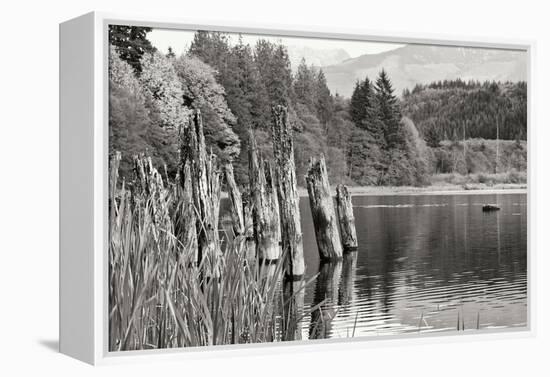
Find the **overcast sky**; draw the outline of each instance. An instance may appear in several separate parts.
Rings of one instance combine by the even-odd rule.
[[[324,50],[341,49],[345,50],[351,58],[366,54],[372,54],[394,49],[403,45],[397,44],[374,42],[352,41],[310,38],[300,38],[273,36],[246,34],[242,34],[244,44],[255,45],[258,39],[266,39],[275,42],[280,42],[287,46],[308,47],[314,49]],[[187,51],[193,39],[194,31],[166,29],[155,29],[146,36],[156,48],[163,52],[167,52],[168,47],[172,47],[177,56]],[[238,41],[238,34],[229,34],[232,45]]]

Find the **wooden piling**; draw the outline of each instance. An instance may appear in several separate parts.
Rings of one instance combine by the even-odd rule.
[[[202,118],[199,110],[194,110],[190,124],[184,129],[180,150],[180,181],[185,178],[184,173],[181,169],[188,162],[192,185],[193,201],[197,213],[196,226],[198,241],[198,262],[201,263],[206,256],[213,258],[220,252],[218,229],[219,208],[221,192],[216,157],[213,153],[207,153],[204,136]]]
[[[150,198],[149,208],[156,224],[165,224],[170,222],[170,218],[166,204],[168,190],[165,189],[162,177],[160,173],[153,166],[151,157],[142,153],[133,157],[135,178],[135,182],[142,198]]]
[[[351,197],[347,186],[341,184],[336,187],[336,204],[339,221],[340,231],[341,238],[344,252],[356,251],[358,247],[354,215]]]
[[[269,263],[280,258],[280,229],[279,206],[276,189],[274,185],[273,173],[269,164],[264,165],[262,158],[258,153],[256,142],[252,131],[249,132],[249,165],[250,187],[255,242],[256,242],[257,255],[260,261]]]
[[[281,225],[281,233],[282,249],[285,256],[285,274],[286,278],[296,280],[301,279],[304,274],[305,266],[303,252],[303,239],[300,220],[299,201],[297,186],[293,144],[292,127],[288,120],[288,116],[287,109],[282,106],[275,106],[272,111],[272,134],[274,155],[276,164],[275,168],[278,191]]]
[[[230,210],[232,219],[233,229],[235,236],[244,235],[245,229],[242,197],[239,189],[236,184],[234,176],[233,167],[231,163],[227,163],[224,167],[225,178],[227,187],[228,196],[230,200]]]
[[[342,259],[342,246],[338,231],[337,217],[334,208],[333,198],[332,198],[324,156],[322,154],[318,160],[311,158],[309,168],[306,174],[306,181],[315,232],[320,257],[322,261]]]

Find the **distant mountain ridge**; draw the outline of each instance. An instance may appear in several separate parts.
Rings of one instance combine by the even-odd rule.
[[[302,46],[289,45],[287,49],[292,69],[295,71],[303,58],[304,58],[307,64],[319,67],[334,65],[344,61],[350,58],[350,55],[343,49],[319,49]]]
[[[323,67],[330,90],[346,97],[350,97],[357,80],[368,76],[370,80],[375,80],[380,70],[385,69],[388,73],[396,91],[399,96],[405,88],[412,89],[417,83],[426,84],[439,80],[452,79],[472,80],[484,81],[488,80],[517,82],[527,80],[527,64],[526,53],[522,51],[423,45],[407,45],[396,49],[376,54],[367,54]]]

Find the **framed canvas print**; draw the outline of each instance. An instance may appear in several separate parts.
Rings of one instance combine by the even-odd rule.
[[[292,29],[249,25],[216,25],[91,13],[60,25],[60,246],[60,351],[93,364],[157,357],[207,357],[226,352],[254,354],[262,352],[364,346],[372,339],[395,342],[523,336],[532,332],[529,288],[532,277],[529,231],[530,42],[430,39],[421,36],[377,34],[346,30]]]

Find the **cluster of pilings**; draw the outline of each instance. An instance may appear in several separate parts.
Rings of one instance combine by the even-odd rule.
[[[233,232],[247,242],[249,252],[261,263],[268,264],[283,257],[285,275],[288,280],[300,280],[305,270],[298,190],[294,157],[293,134],[286,107],[278,106],[272,110],[272,136],[274,161],[266,161],[258,149],[253,131],[249,132],[248,148],[249,170],[249,187],[242,193],[236,183],[231,163],[225,164],[222,169],[227,188]],[[195,242],[197,251],[196,260],[200,263],[204,257],[219,251],[218,223],[220,202],[220,179],[222,175],[217,166],[216,156],[206,150],[201,115],[197,110],[190,125],[183,131],[180,153],[179,189],[189,204],[186,208],[180,209],[183,217],[179,233],[186,242]],[[340,260],[344,253],[357,250],[357,239],[350,193],[345,185],[338,185],[336,192],[336,206],[331,193],[324,156],[311,160],[306,180],[319,254],[322,261]],[[196,231],[196,239],[192,236],[190,228]]]

